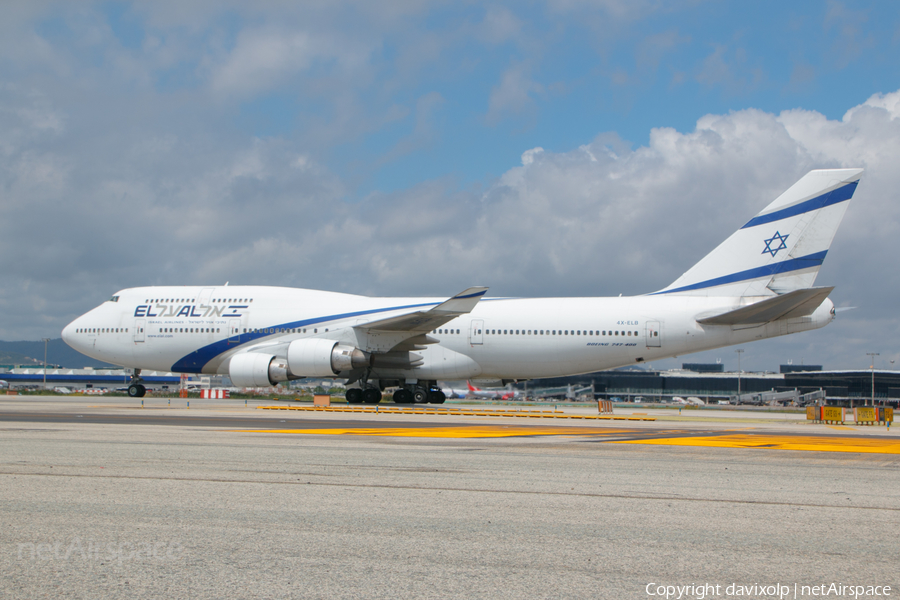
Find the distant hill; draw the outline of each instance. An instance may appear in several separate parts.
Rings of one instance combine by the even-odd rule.
[[[19,353],[4,351],[0,351],[0,365],[34,365],[39,366],[43,364],[42,362]]]
[[[44,341],[20,341],[14,342],[0,341],[0,364],[5,365],[13,364],[42,366],[44,358]],[[114,366],[107,363],[90,358],[76,351],[64,343],[62,339],[52,339],[47,344],[47,364],[71,368],[93,367],[100,368]]]

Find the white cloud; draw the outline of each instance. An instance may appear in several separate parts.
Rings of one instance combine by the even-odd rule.
[[[854,114],[862,108],[869,107],[880,108],[886,110],[892,119],[900,118],[900,91],[886,94],[876,93],[869,98],[860,106],[854,107],[847,111],[843,118],[844,123],[850,121]]]
[[[522,154],[521,161],[523,166],[527,166],[533,163],[536,155],[544,152],[544,149],[541,147],[536,147],[526,151]]]
[[[543,91],[543,86],[531,79],[529,66],[525,63],[519,63],[510,67],[502,74],[500,82],[491,91],[487,116],[488,123],[494,124],[511,116],[518,116],[532,112],[535,108],[533,95]]]
[[[212,87],[214,92],[235,93],[257,93],[266,91],[283,80],[294,72],[306,69],[321,50],[308,34],[302,33],[285,34],[269,31],[256,30],[240,33],[235,47],[221,66],[214,71],[212,78]]]
[[[483,22],[480,25],[479,37],[488,42],[494,44],[498,44],[517,39],[521,34],[523,25],[520,19],[508,9],[504,7],[492,6],[487,9]]]

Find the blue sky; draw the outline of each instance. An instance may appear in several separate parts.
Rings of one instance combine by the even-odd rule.
[[[225,281],[324,288],[356,293],[449,295],[471,284],[490,285],[496,295],[590,295],[644,293],[666,285],[811,167],[864,166],[868,172],[821,276],[839,285],[837,304],[867,306],[830,334],[844,341],[853,330],[861,347],[883,331],[898,332],[890,294],[900,290],[900,279],[858,262],[896,251],[897,130],[896,98],[900,83],[900,13],[895,2],[703,2],[551,0],[544,2],[183,2],[10,2],[0,25],[0,247],[10,265],[0,289],[0,308],[13,318],[0,324],[0,339],[55,337],[66,322],[124,286]],[[811,352],[825,337],[776,345],[790,355]],[[653,222],[662,227],[651,242],[633,232]],[[830,350],[818,360],[841,362],[842,351]],[[692,233],[674,241],[668,229]]]
[[[380,5],[365,11],[352,3],[335,3],[330,10],[314,3],[308,12],[271,3],[255,9],[227,5],[207,12],[197,3],[198,14],[179,23],[176,15],[166,15],[167,4],[125,3],[79,4],[37,15],[30,23],[35,33],[99,75],[122,59],[134,60],[146,82],[114,76],[107,81],[124,94],[145,91],[167,104],[214,101],[213,118],[233,135],[293,140],[349,182],[351,197],[407,188],[424,180],[452,176],[463,186],[487,182],[503,173],[528,148],[539,146],[558,153],[588,142],[599,132],[614,132],[633,145],[646,145],[651,128],[664,126],[689,131],[701,115],[751,107],[774,113],[801,106],[835,119],[873,93],[893,90],[900,74],[900,17],[892,2],[693,2],[413,3],[373,24],[368,20]],[[229,56],[268,59],[256,81],[227,80],[216,86],[213,61],[227,69]],[[291,37],[335,35],[334,48],[314,48],[322,39],[292,45]],[[254,67],[232,63],[235,77],[248,77]],[[268,39],[272,53],[297,54],[297,59],[268,55],[260,47]],[[85,39],[104,26],[109,29],[100,41]]]

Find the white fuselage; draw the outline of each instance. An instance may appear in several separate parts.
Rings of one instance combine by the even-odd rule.
[[[604,298],[483,299],[470,311],[427,334],[438,341],[413,351],[423,359],[416,367],[373,367],[372,377],[428,380],[485,379],[524,379],[580,374],[731,345],[822,327],[832,321],[832,304],[828,299],[810,316],[751,326],[701,325],[696,319],[737,307],[747,298],[664,295]],[[365,349],[367,332],[364,323],[437,306],[443,298],[377,298],[302,289],[251,286],[221,287],[149,287],[128,289],[72,322],[63,331],[63,339],[72,347],[93,358],[126,367],[189,373],[227,374],[231,357],[240,352],[266,350],[277,356],[294,340],[306,338],[328,339]]]

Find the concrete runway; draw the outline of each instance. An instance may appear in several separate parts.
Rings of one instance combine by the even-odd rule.
[[[827,584],[892,586],[891,596],[900,594],[896,535],[900,528],[900,463],[894,429],[808,425],[795,415],[751,413],[676,415],[671,411],[640,410],[658,421],[594,421],[409,414],[319,413],[259,410],[240,401],[193,401],[188,411],[181,400],[146,400],[144,410],[125,398],[33,398],[0,398],[0,597],[175,597],[344,598],[550,597],[649,598],[647,586],[719,584],[721,593],[705,597],[769,598],[774,594],[726,594],[727,585],[788,585]],[[807,594],[798,586],[798,598],[837,597]],[[590,413],[589,409],[564,408],[566,414]]]

